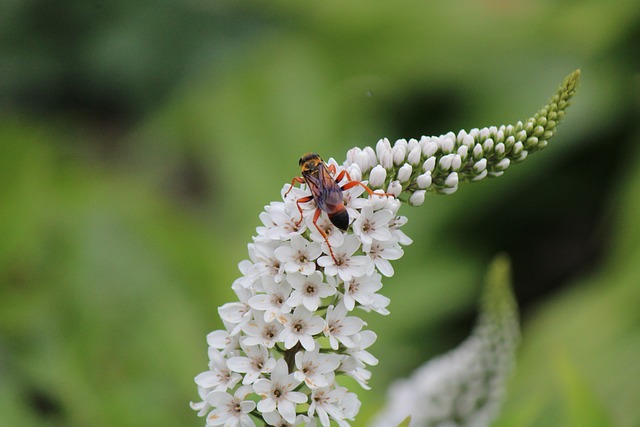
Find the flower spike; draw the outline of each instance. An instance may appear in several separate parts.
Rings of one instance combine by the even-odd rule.
[[[358,309],[388,315],[389,299],[380,293],[383,278],[395,275],[390,261],[399,259],[412,241],[401,229],[408,219],[398,213],[403,200],[414,206],[423,205],[429,193],[450,194],[456,191],[460,183],[477,181],[489,176],[500,176],[511,165],[544,148],[554,133],[576,91],[580,73],[579,69],[568,76],[548,104],[525,122],[410,140],[400,139],[392,145],[386,137],[372,147],[350,149],[342,166],[332,159],[325,164],[316,153],[305,155],[300,161],[305,178],[294,179],[301,187],[285,184],[280,193],[282,200],[271,202],[259,216],[261,224],[248,248],[248,259],[238,264],[242,276],[231,285],[239,301],[225,304],[217,310],[225,329],[212,332],[207,337],[210,361],[208,369],[195,377],[201,401],[190,404],[199,416],[207,416],[207,425],[252,427],[257,425],[348,427],[360,409],[359,397],[341,384],[343,376],[352,377],[366,390],[372,373],[366,368],[379,362],[368,350],[378,337],[358,315]],[[451,378],[465,380],[458,368],[494,360],[491,389],[476,391],[494,404],[498,397],[518,335],[515,304],[511,303],[509,289],[488,284],[480,322],[473,334],[460,348],[439,361]],[[431,397],[435,399],[449,398],[439,392],[443,384],[433,384]],[[480,413],[493,415],[492,405]],[[461,397],[474,398],[473,392]]]

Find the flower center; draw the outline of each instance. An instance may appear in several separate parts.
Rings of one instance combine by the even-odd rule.
[[[310,284],[306,286],[305,290],[306,294],[312,296],[316,294],[316,287],[313,285]]]

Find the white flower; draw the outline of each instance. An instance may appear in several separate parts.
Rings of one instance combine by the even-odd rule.
[[[244,400],[253,390],[249,387],[239,387],[232,397],[228,392],[216,391],[209,393],[206,397],[207,403],[216,409],[210,412],[207,418],[207,425],[217,426],[222,424],[226,427],[255,427],[255,422],[249,417],[248,413],[254,410],[256,406],[255,402],[248,400]]]
[[[326,234],[328,242],[333,249],[342,245],[345,238],[345,234],[331,223],[331,222],[327,215],[322,213],[314,226],[313,222],[313,218],[310,216],[306,219],[308,227],[310,231],[310,236],[311,240],[322,244],[326,244],[325,240],[316,227],[316,225]]]
[[[374,303],[374,299],[373,295],[382,288],[381,275],[376,273],[372,275],[357,278],[353,278],[349,281],[344,282],[344,297],[343,301],[345,306],[348,311],[352,311],[355,307],[356,302],[365,307],[371,307]]]
[[[239,335],[231,335],[228,330],[217,330],[210,332],[207,336],[207,344],[211,347],[221,350],[221,354],[225,355],[230,353],[239,348]]]
[[[389,261],[399,259],[404,253],[401,247],[396,243],[392,241],[383,242],[375,241],[370,245],[363,246],[363,250],[370,258],[374,262],[376,267],[384,276],[389,277],[393,276],[394,270]]]
[[[303,232],[306,228],[304,224],[299,222],[299,213],[297,209],[290,209],[290,206],[282,202],[274,202],[265,207],[265,215],[261,215],[261,219],[266,227],[264,235],[274,240],[287,240]]]
[[[373,212],[373,208],[370,206],[365,206],[362,210],[359,217],[353,222],[353,231],[360,239],[363,244],[371,244],[374,239],[380,241],[388,241],[391,237],[391,233],[388,227],[389,222],[394,216],[393,212],[387,209],[384,209]]]
[[[279,340],[283,342],[286,349],[289,349],[299,342],[307,350],[312,350],[317,346],[313,336],[322,332],[324,325],[324,320],[319,316],[315,315],[311,312],[302,306],[298,306],[292,314],[283,314],[277,318],[283,324],[284,328],[279,336]]]
[[[242,378],[239,374],[233,372],[228,368],[226,360],[217,349],[209,347],[209,356],[210,360],[209,365],[209,370],[201,373],[196,376],[195,379],[196,384],[203,388],[215,391],[224,391],[234,387],[239,383]]]
[[[273,277],[277,284],[280,282],[283,276],[284,269],[280,262],[275,255],[275,249],[281,245],[280,241],[269,240],[264,237],[256,237],[254,240],[254,244],[250,245],[250,254],[253,254],[252,260],[254,264],[251,270],[250,274],[257,276],[269,275]]]
[[[378,364],[378,359],[365,349],[369,347],[376,341],[377,337],[373,331],[365,330],[355,335],[353,341],[355,345],[351,348],[347,349],[347,354],[351,355],[357,361],[361,363],[373,366]]]
[[[357,381],[363,389],[370,390],[368,382],[371,377],[371,372],[364,368],[361,362],[354,357],[347,357],[343,359],[343,360],[339,370],[343,372]]]
[[[314,418],[310,418],[304,415],[300,414],[298,415],[293,423],[287,421],[276,411],[263,414],[263,417],[267,425],[278,427],[316,427],[316,423]]]
[[[344,244],[339,247],[333,247],[333,251],[335,259],[329,255],[321,256],[317,261],[318,265],[324,268],[325,275],[334,276],[339,275],[342,280],[350,280],[353,276],[358,277],[370,273],[373,267],[366,256],[354,255],[360,246],[360,240],[354,235],[348,235],[344,240]]]
[[[291,237],[291,246],[281,246],[275,249],[274,253],[277,259],[284,264],[284,270],[288,273],[299,272],[305,275],[309,275],[315,271],[315,260],[321,255],[322,251],[320,245],[314,242],[310,242],[297,234]]]
[[[247,289],[235,282],[232,286],[240,302],[231,303],[227,303],[218,308],[218,312],[222,320],[236,326],[229,334],[233,335],[237,334],[242,326],[244,324],[250,320],[252,315],[250,307],[248,303],[249,299],[253,296],[253,292],[251,289]]]
[[[312,351],[300,351],[295,354],[295,364],[297,369],[294,373],[294,377],[300,381],[304,381],[309,388],[314,389],[321,387],[327,387],[333,380],[333,373],[339,366],[341,362],[341,356],[333,354],[323,354],[319,353],[319,348]]]
[[[404,216],[397,216],[389,222],[389,228],[391,232],[394,239],[401,245],[405,246],[410,244],[414,241],[406,235],[400,228],[407,223],[407,218]]]
[[[304,393],[293,391],[301,382],[296,380],[293,374],[288,374],[288,369],[285,360],[280,358],[277,362],[270,379],[260,379],[255,382],[253,386],[255,392],[263,398],[257,404],[258,411],[265,413],[276,411],[289,423],[295,422],[296,416],[296,405],[307,401],[307,397]]]
[[[344,304],[340,303],[335,307],[329,305],[326,315],[326,325],[324,328],[324,334],[329,338],[330,346],[336,351],[339,347],[340,342],[347,348],[356,346],[351,337],[360,331],[365,324],[363,320],[354,316],[346,316],[348,312]]]
[[[242,330],[246,335],[243,339],[242,343],[248,346],[263,345],[268,348],[273,348],[280,334],[283,329],[282,325],[277,322],[272,322],[268,323],[264,321],[264,316],[260,314],[251,321],[244,324]]]
[[[269,357],[269,353],[265,346],[260,345],[250,346],[245,345],[241,347],[247,357],[241,356],[232,357],[227,361],[227,365],[232,371],[245,374],[245,375],[242,381],[243,384],[253,384],[260,376],[262,374],[271,372],[275,366],[276,361],[273,357]]]
[[[291,307],[296,307],[301,304],[307,309],[312,312],[316,311],[321,303],[321,299],[336,294],[336,288],[322,281],[322,275],[318,270],[308,277],[297,273],[293,273],[287,276],[287,280],[294,289],[291,294],[287,302]]]
[[[278,315],[290,312],[291,308],[286,302],[289,297],[291,287],[286,281],[276,284],[271,277],[263,277],[263,282],[264,294],[259,294],[254,296],[249,299],[248,303],[250,307],[256,310],[264,310],[264,318],[265,322],[272,322]]]
[[[360,407],[360,403],[357,398],[350,397],[343,402],[348,394],[354,393],[347,393],[347,389],[343,387],[337,387],[333,389],[324,387],[314,390],[311,395],[311,402],[308,411],[309,416],[317,415],[323,427],[330,427],[330,418],[337,422],[340,427],[347,427],[350,425],[343,420],[348,417],[345,414],[345,410],[349,412],[349,419],[356,415]],[[347,407],[343,407],[343,403],[347,403]]]

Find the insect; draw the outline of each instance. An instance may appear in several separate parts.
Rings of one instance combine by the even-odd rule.
[[[382,196],[393,196],[392,194],[382,193],[375,193],[368,187],[360,181],[353,180],[347,171],[343,170],[334,177],[336,173],[335,165],[326,165],[317,153],[309,153],[302,156],[299,161],[302,177],[293,178],[291,185],[285,196],[293,189],[295,182],[307,184],[311,191],[311,195],[297,199],[296,204],[300,214],[300,220],[295,223],[299,225],[303,219],[301,204],[315,200],[317,207],[313,217],[313,224],[324,239],[328,246],[331,257],[337,263],[326,233],[318,226],[317,222],[322,212],[326,212],[331,222],[338,228],[346,231],[349,226],[349,216],[343,201],[343,190],[347,190],[358,185],[362,186],[370,196],[376,194]],[[349,180],[343,186],[339,184],[345,177]]]

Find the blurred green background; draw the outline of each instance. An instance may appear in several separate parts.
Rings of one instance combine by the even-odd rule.
[[[281,186],[298,173],[297,158],[308,150],[342,161],[348,147],[373,145],[380,137],[405,138],[515,122],[534,114],[571,70],[582,68],[582,86],[566,119],[546,150],[513,167],[501,178],[462,186],[454,196],[430,196],[421,208],[402,208],[410,221],[405,230],[414,240],[381,293],[391,297],[391,316],[364,316],[379,338],[372,351],[381,361],[373,370],[372,391],[357,391],[364,405],[355,426],[364,426],[384,400],[387,383],[463,340],[472,327],[484,268],[500,250],[511,255],[524,330],[517,370],[498,426],[639,426],[640,422],[640,5],[636,0],[600,0],[350,1],[47,1],[5,0],[0,7],[0,424],[8,426],[204,426],[187,404],[198,399],[193,377],[207,367],[206,333],[221,326],[216,307],[235,298],[230,290],[264,205],[278,198]]]

